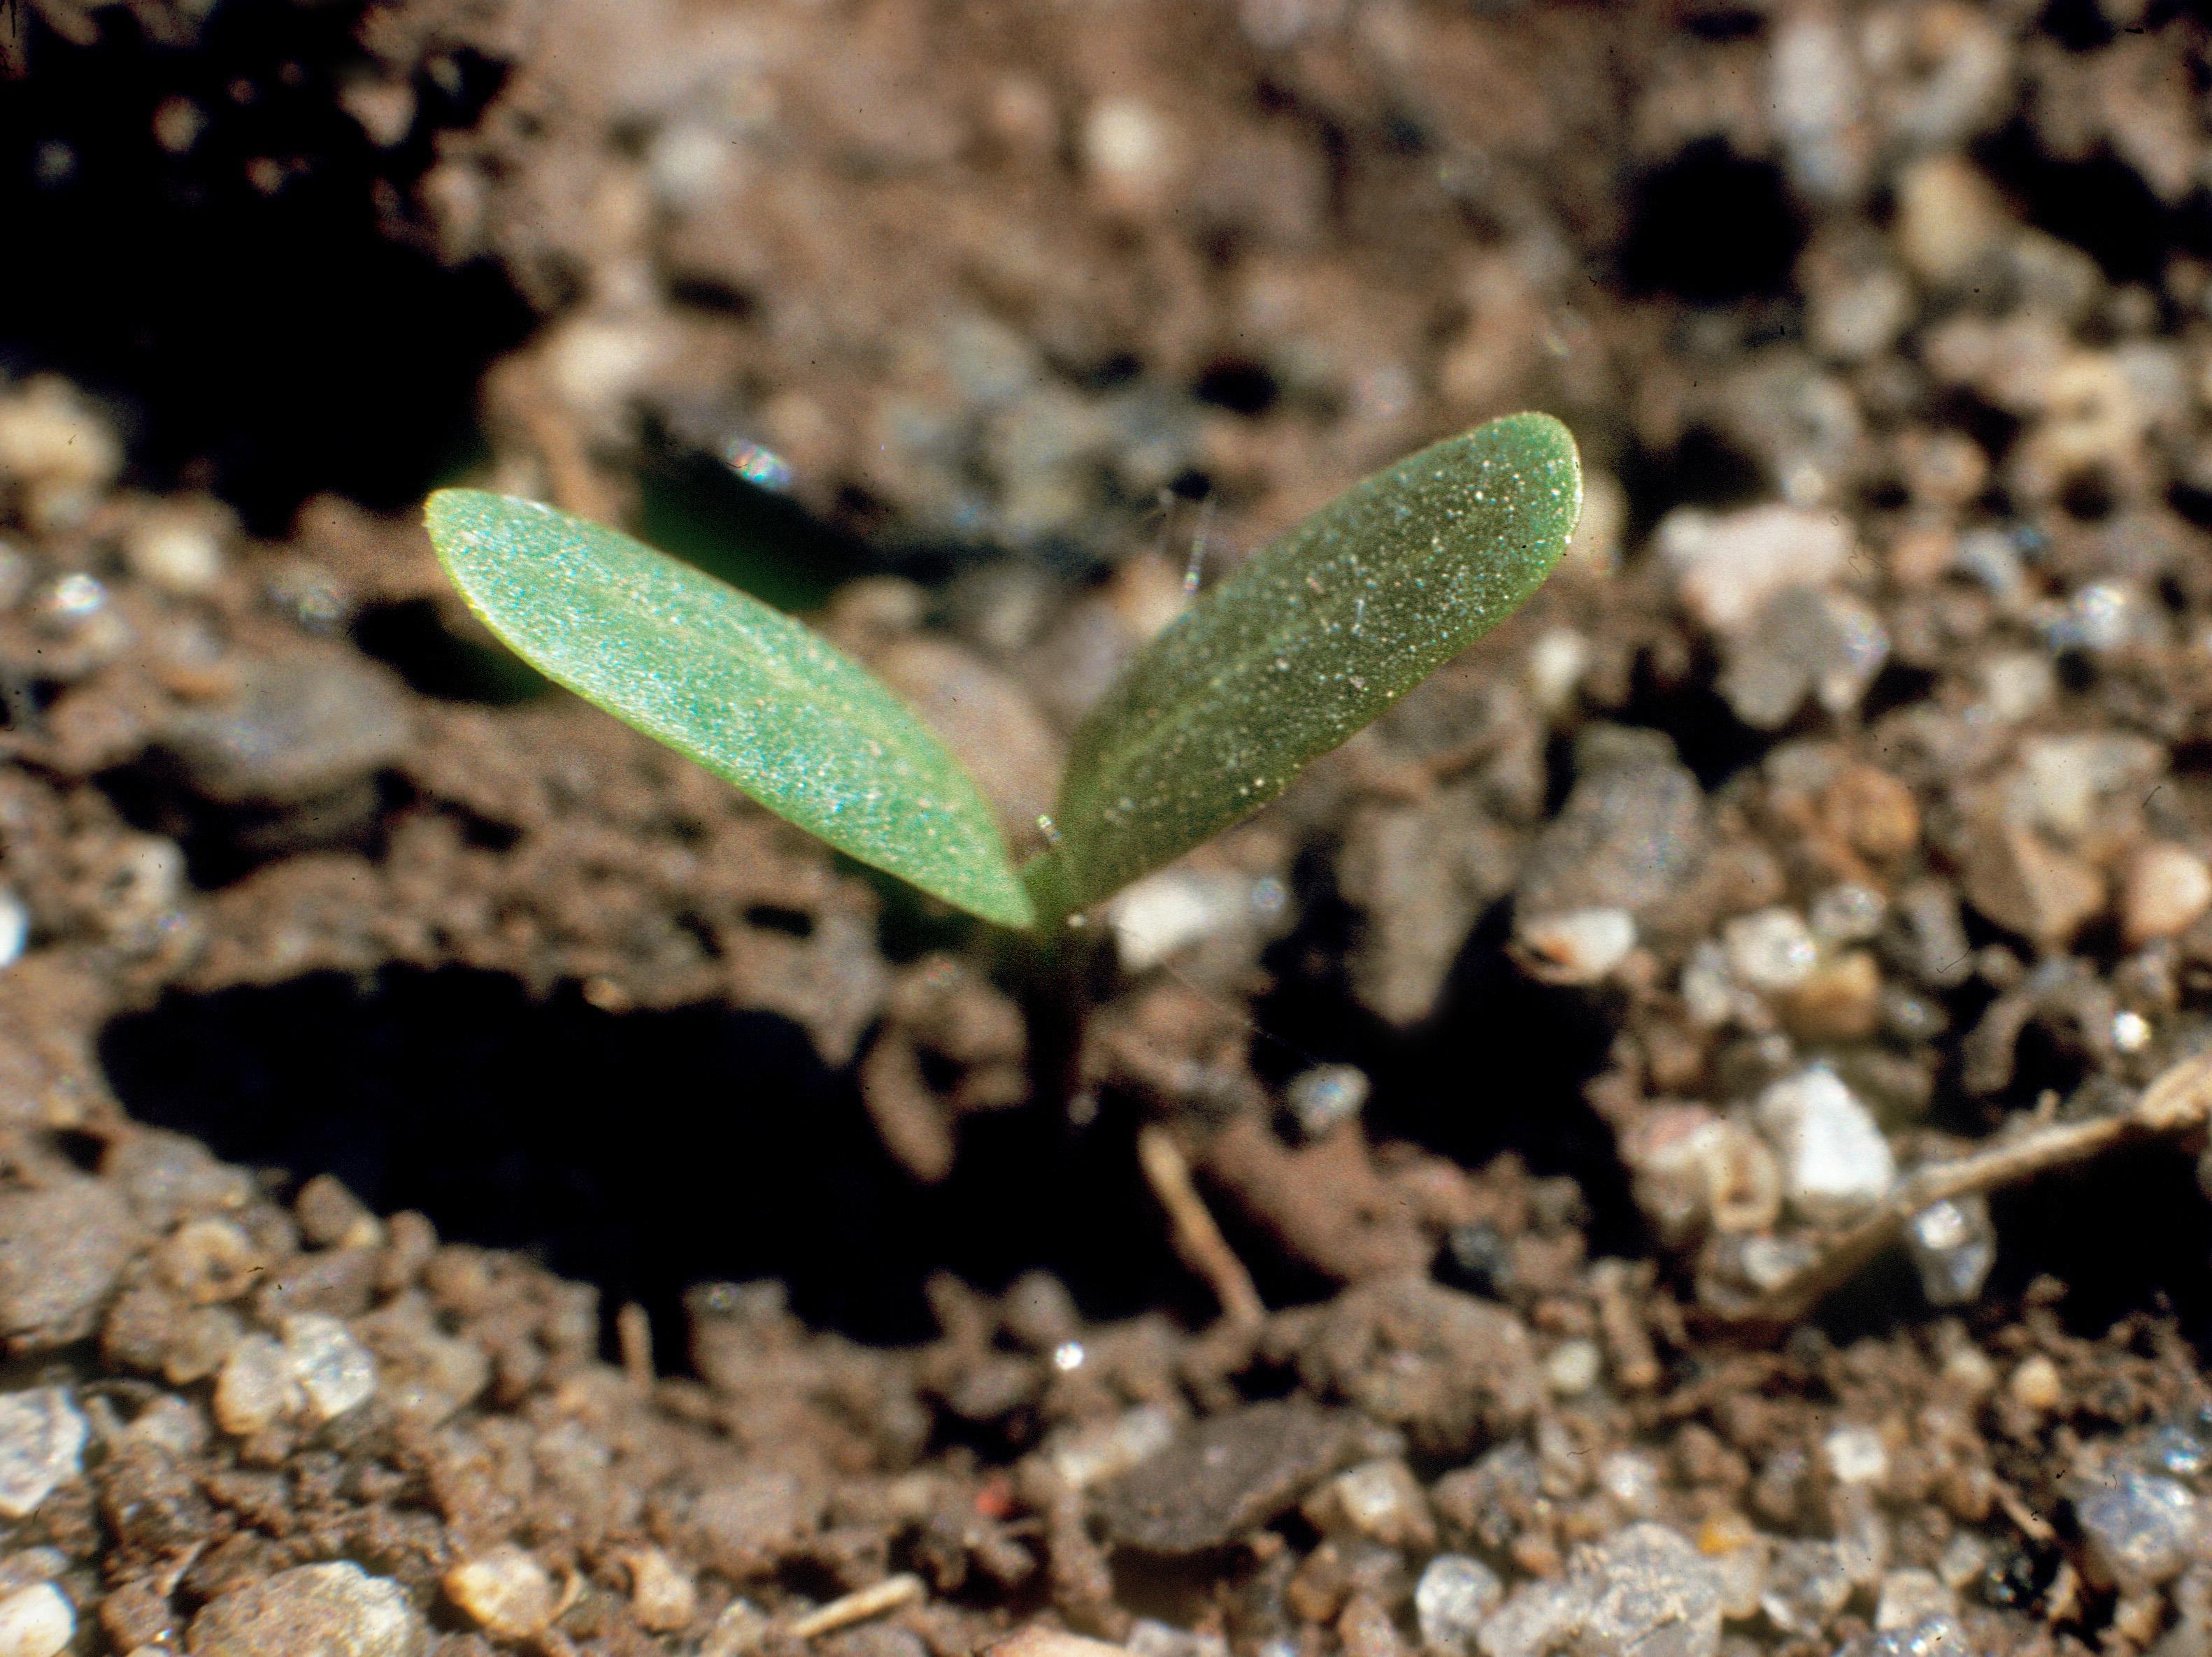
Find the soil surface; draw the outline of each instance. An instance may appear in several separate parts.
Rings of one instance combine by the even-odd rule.
[[[2200,1187],[2212,1068],[2212,26],[2166,0],[1585,4],[1330,0],[925,4],[920,0],[17,0],[0,19],[0,1655],[802,1657],[1898,1657],[2212,1651],[2212,1217]],[[1529,608],[1247,823],[1089,918],[1052,970],[824,851],[497,652],[444,586],[413,503],[465,479],[615,520],[819,622],[921,707],[1030,835],[1074,719],[1184,597],[1364,472],[1439,434],[1525,406],[1559,413],[1583,446],[1589,505],[1567,562]]]

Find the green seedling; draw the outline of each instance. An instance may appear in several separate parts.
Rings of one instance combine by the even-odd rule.
[[[874,676],[803,623],[618,532],[533,502],[459,489],[433,495],[426,515],[438,556],[471,606],[501,639],[550,677],[708,768],[837,849],[988,920],[1012,928],[1055,926],[1248,815],[1524,602],[1555,564],[1580,513],[1582,477],[1571,436],[1556,419],[1523,413],[1438,443],[1363,480],[1257,555],[1145,646],[1076,731],[1044,852],[1018,870],[983,793],[921,719]]]

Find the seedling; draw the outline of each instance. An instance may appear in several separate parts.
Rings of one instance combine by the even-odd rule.
[[[981,918],[1013,929],[1055,926],[1245,816],[1525,601],[1557,561],[1581,510],[1581,474],[1572,438],[1556,419],[1523,413],[1438,443],[1363,480],[1258,554],[1141,649],[1075,733],[1044,852],[1017,869],[983,793],[929,728],[879,680],[803,623],[620,533],[538,503],[470,490],[441,490],[427,505],[433,545],[467,602],[498,636],[546,675],[704,767],[836,848]]]

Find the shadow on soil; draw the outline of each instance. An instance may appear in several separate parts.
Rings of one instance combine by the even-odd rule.
[[[392,968],[365,985],[333,972],[278,985],[171,996],[106,1027],[100,1055],[118,1096],[137,1120],[199,1137],[223,1158],[303,1178],[328,1171],[378,1210],[419,1209],[447,1239],[526,1251],[557,1272],[598,1284],[608,1310],[635,1299],[651,1313],[664,1366],[687,1369],[680,1296],[693,1282],[779,1278],[807,1322],[879,1344],[926,1339],[933,1331],[922,1285],[939,1269],[991,1289],[1033,1267],[1056,1272],[1094,1318],[1180,1304],[1190,1293],[1133,1165],[1133,1120],[1110,1108],[1080,1132],[1044,1112],[1020,1110],[970,1120],[957,1171],[941,1187],[921,1187],[884,1154],[848,1074],[824,1068],[799,1028],[777,1016],[709,1005],[610,1015],[568,989],[538,1000],[512,978],[476,971]]]

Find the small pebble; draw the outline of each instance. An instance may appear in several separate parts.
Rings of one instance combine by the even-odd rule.
[[[1792,587],[1818,586],[1840,576],[1854,552],[1854,539],[1841,516],[1770,504],[1719,517],[1696,508],[1678,508],[1659,524],[1654,538],[1674,574],[1683,604],[1709,628],[1726,634],[1747,627],[1772,597]]]
[[[1424,1569],[1414,1589],[1416,1621],[1425,1648],[1442,1657],[1466,1657],[1472,1652],[1477,1629],[1504,1596],[1504,1584],[1495,1571],[1480,1561],[1467,1555],[1447,1553],[1434,1557]]]
[[[1887,1477],[1889,1463],[1888,1453],[1879,1433],[1863,1425],[1844,1425],[1827,1433],[1822,1441],[1822,1449],[1832,1477],[1842,1484],[1878,1486]]]
[[[480,1626],[498,1638],[523,1641],[534,1636],[550,1624],[557,1605],[556,1589],[550,1574],[528,1551],[512,1545],[504,1545],[449,1569],[444,1578],[445,1592],[456,1605]]]
[[[297,1410],[303,1401],[293,1363],[284,1346],[268,1335],[252,1333],[237,1341],[219,1370],[213,1396],[213,1411],[218,1426],[234,1436],[252,1437]]]
[[[1332,1063],[1310,1068],[1293,1078],[1285,1091],[1285,1102],[1302,1133],[1308,1138],[1321,1138],[1338,1125],[1358,1115],[1366,1101],[1371,1087],[1367,1075],[1354,1065]]]
[[[1582,1657],[1715,1657],[1720,1641],[1722,1606],[1718,1580],[1711,1563],[1680,1536],[1662,1526],[1646,1522],[1629,1526],[1598,1544],[1577,1550],[1565,1576],[1531,1582],[1516,1590],[1479,1629],[1477,1640],[1484,1657],[1543,1657],[1551,1653],[1570,1650]]]
[[[69,1645],[76,1632],[76,1621],[74,1611],[66,1595],[51,1583],[42,1583],[0,1597],[0,1657],[55,1657]]]
[[[2021,1362],[2014,1370],[2007,1384],[2009,1393],[2018,1405],[2039,1413],[2047,1413],[2058,1408],[2064,1398],[2063,1381],[2054,1362],[2044,1354],[2034,1354]]]
[[[212,591],[220,582],[223,573],[223,554],[216,535],[198,516],[182,510],[159,510],[149,515],[132,528],[124,542],[125,556],[135,574],[155,586],[180,597],[198,596]]]
[[[1171,868],[1147,877],[1122,890],[1108,903],[1106,913],[1123,970],[1135,975],[1167,961],[1184,950],[1237,926],[1249,925],[1253,916],[1254,881],[1244,876]]]
[[[1934,1619],[1955,1616],[1958,1607],[1955,1593],[1935,1572],[1916,1569],[1902,1569],[1887,1573],[1881,1581],[1875,1615],[1875,1629],[1884,1630],[1915,1629]]]
[[[1626,910],[1614,907],[1595,907],[1531,917],[1517,925],[1518,938],[1531,957],[1531,971],[1546,981],[1571,985],[1588,985],[1601,982],[1629,956],[1638,940],[1635,920]]]
[[[1576,1397],[1586,1393],[1597,1383],[1601,1368],[1601,1353],[1595,1341],[1576,1339],[1561,1343],[1545,1359],[1544,1369],[1547,1386],[1560,1397]]]
[[[1057,1429],[1048,1441],[1045,1454],[1054,1469],[1068,1486],[1079,1490],[1127,1472],[1168,1447],[1176,1433],[1175,1417],[1158,1405],[1139,1405],[1109,1420]]]
[[[21,956],[28,943],[31,921],[28,910],[20,896],[11,890],[0,888],[0,968],[11,965]]]
[[[1434,1528],[1425,1495],[1405,1463],[1394,1458],[1382,1458],[1363,1462],[1340,1474],[1325,1488],[1328,1500],[1322,1506],[1332,1507],[1352,1532],[1383,1546],[1401,1549],[1433,1545]]]
[[[752,1603],[741,1598],[732,1600],[717,1618],[700,1648],[699,1657],[747,1657],[765,1644],[771,1627],[768,1618]]]
[[[365,1403],[376,1391],[376,1369],[374,1358],[338,1319],[319,1314],[295,1314],[282,1320],[283,1346],[298,1384],[318,1423],[329,1422]]]
[[[1730,919],[1723,928],[1723,942],[1729,968],[1737,981],[1765,992],[1784,990],[1801,985],[1811,974],[1819,959],[1816,941],[1803,920],[1793,910],[1777,907]]]
[[[1936,1203],[1915,1216],[1906,1229],[1906,1241],[1926,1296],[1932,1306],[1968,1305],[1978,1296],[1996,1259],[1996,1238],[1985,1199],[1976,1194]]]
[[[0,1395],[0,1514],[16,1520],[33,1514],[56,1488],[81,1476],[88,1425],[65,1391],[58,1387],[38,1387]]]
[[[296,1567],[224,1594],[207,1605],[192,1621],[187,1644],[193,1657],[302,1657],[308,1652],[341,1657],[428,1657],[431,1633],[404,1589],[390,1580],[368,1575],[349,1561]]]
[[[1609,1454],[1598,1466],[1599,1487],[1631,1518],[1655,1517],[1660,1505],[1662,1480],[1659,1466],[1652,1457],[1639,1452],[1622,1450]]]
[[[1773,1144],[1782,1162],[1784,1192],[1789,1202],[1808,1219],[1821,1222],[1850,1217],[1879,1199],[1896,1180],[1894,1155],[1870,1114],[1844,1083],[1826,1065],[1816,1065],[1771,1085],[1760,1095],[1755,1114]]]
[[[1870,887],[1848,883],[1831,887],[1813,901],[1813,934],[1826,944],[1862,944],[1881,933],[1882,922],[1889,918],[1889,900]]]
[[[2108,1578],[2127,1591],[2154,1587],[2180,1573],[2201,1545],[2202,1519],[2197,1497],[2179,1482],[2123,1467],[2109,1469],[2075,1497],[2075,1510],[2093,1555]]]
[[[2192,851],[2168,841],[2153,841],[2139,849],[2128,864],[2123,881],[2121,904],[2123,924],[2127,940],[2132,945],[2181,934],[2212,907],[2212,869]]]
[[[691,1575],[677,1565],[659,1548],[647,1548],[623,1556],[630,1574],[632,1611],[641,1626],[650,1632],[673,1632],[687,1627],[697,1614],[699,1595]]]

